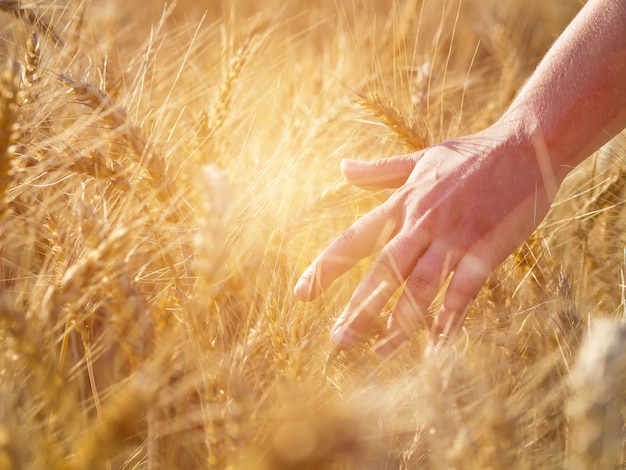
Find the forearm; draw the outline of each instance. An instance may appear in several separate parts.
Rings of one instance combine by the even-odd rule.
[[[550,158],[554,171],[560,180],[574,167],[612,137],[626,127],[626,0],[590,0],[555,43],[499,122],[507,128],[513,128],[536,143],[540,139]]]

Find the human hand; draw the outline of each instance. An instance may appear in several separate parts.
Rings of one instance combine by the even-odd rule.
[[[383,356],[393,351],[414,332],[430,323],[427,312],[437,293],[451,275],[441,308],[432,322],[432,333],[435,341],[459,329],[471,304],[493,270],[531,234],[547,213],[564,175],[556,174],[546,151],[518,133],[505,133],[493,126],[480,133],[446,142],[415,153],[372,162],[342,161],[341,171],[348,180],[357,186],[370,189],[398,188],[387,201],[358,220],[329,245],[305,271],[295,288],[296,298],[306,301],[316,298],[336,279],[362,259],[379,252],[371,267],[356,289],[332,331],[332,340],[340,347],[348,349],[371,335],[371,326],[395,291],[404,286],[401,296],[390,314],[385,331],[374,346]]]

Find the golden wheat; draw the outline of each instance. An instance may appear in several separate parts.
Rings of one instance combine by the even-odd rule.
[[[369,95],[361,94],[359,95],[362,105],[373,113],[374,118],[388,126],[407,146],[412,151],[416,151],[427,147],[427,139],[423,134],[419,132],[417,124],[411,121],[394,107],[390,100],[384,101],[378,94],[374,93]],[[418,113],[418,118],[421,117]]]
[[[604,411],[620,402],[619,340],[624,328],[613,323],[602,337],[614,340],[579,346],[601,317],[623,316],[624,231],[623,172],[618,164],[599,172],[596,157],[571,174],[542,228],[495,271],[472,308],[461,334],[446,345],[429,350],[427,332],[420,332],[391,359],[377,359],[368,342],[350,351],[334,350],[327,332],[369,264],[364,260],[313,303],[297,304],[291,293],[295,279],[312,257],[349,224],[388,195],[386,191],[369,194],[337,178],[341,157],[371,160],[426,146],[488,124],[502,112],[533,66],[579,6],[576,0],[551,4],[539,0],[496,3],[483,0],[364,2],[319,0],[302,5],[274,0],[205,4],[184,0],[175,5],[99,0],[80,2],[45,0],[29,3],[0,0],[0,45],[5,62],[0,100],[0,191],[4,216],[0,222],[0,468],[272,468],[559,468],[579,462],[623,466],[620,448],[626,441],[618,420],[603,422]],[[618,141],[607,161],[619,163],[624,155]]]

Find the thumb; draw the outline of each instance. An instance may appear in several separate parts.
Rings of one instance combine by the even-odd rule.
[[[375,189],[396,188],[401,186],[405,183],[423,152],[416,152],[418,153],[392,157],[370,162],[345,159],[341,161],[340,168],[342,173],[352,184],[365,189]]]

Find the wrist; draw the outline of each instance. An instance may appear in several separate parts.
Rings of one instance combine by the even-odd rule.
[[[518,107],[512,107],[503,114],[499,120],[495,122],[493,126],[503,142],[509,142],[519,151],[515,152],[521,157],[523,155],[532,160],[527,163],[531,165],[538,164],[541,168],[541,172],[545,175],[549,173],[559,186],[565,178],[587,155],[581,152],[581,146],[576,144],[576,139],[567,135],[573,129],[568,129],[568,125],[559,127],[560,122],[544,118],[540,111],[535,111]]]

